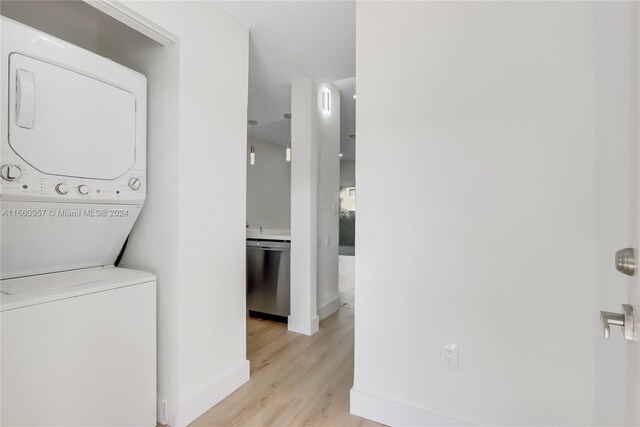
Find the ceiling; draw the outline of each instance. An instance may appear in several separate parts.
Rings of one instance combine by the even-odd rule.
[[[250,28],[249,66],[249,92],[248,119],[259,121],[252,132],[255,137],[284,145],[288,137],[288,122],[283,115],[290,111],[291,82],[309,78],[319,83],[334,82],[339,89],[345,92],[341,97],[341,147],[344,151],[343,159],[354,159],[353,140],[347,136],[355,133],[355,103],[353,99],[355,88],[355,1],[223,1],[219,3],[234,16]]]

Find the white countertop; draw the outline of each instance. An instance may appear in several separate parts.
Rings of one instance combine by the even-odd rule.
[[[274,240],[291,240],[291,235],[290,230],[282,229],[263,229],[261,233],[259,229],[250,228],[246,230],[246,238],[251,239]]]

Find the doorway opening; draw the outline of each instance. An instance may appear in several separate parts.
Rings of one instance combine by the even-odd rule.
[[[340,207],[339,230],[340,237],[339,244],[339,254],[342,256],[355,256],[355,233],[356,211],[356,188],[349,186],[340,189]]]
[[[355,268],[356,242],[355,238],[356,224],[356,182],[355,178],[356,162],[356,77],[334,82],[340,88],[342,105],[341,112],[340,135],[340,177],[339,198],[339,293],[342,307],[353,310],[355,303]]]

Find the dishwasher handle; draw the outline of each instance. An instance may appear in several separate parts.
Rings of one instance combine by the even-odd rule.
[[[290,251],[290,242],[284,241],[255,240],[247,240],[246,244],[247,248],[277,251]]]
[[[258,247],[249,247],[249,249],[255,249],[269,251],[289,252],[290,250],[290,248],[280,247],[260,246],[256,246]]]

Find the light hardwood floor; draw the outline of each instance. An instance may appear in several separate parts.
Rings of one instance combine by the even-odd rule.
[[[379,426],[379,424],[349,414],[349,394],[353,380],[354,317],[353,304],[353,284],[343,280],[353,280],[353,257],[341,257],[341,273],[347,271],[346,275],[341,275],[341,297],[346,303],[335,314],[321,322],[320,331],[310,337],[286,331],[286,326],[275,322],[247,319],[247,352],[251,365],[251,380],[195,421],[191,426],[328,426],[332,427],[351,426]]]

